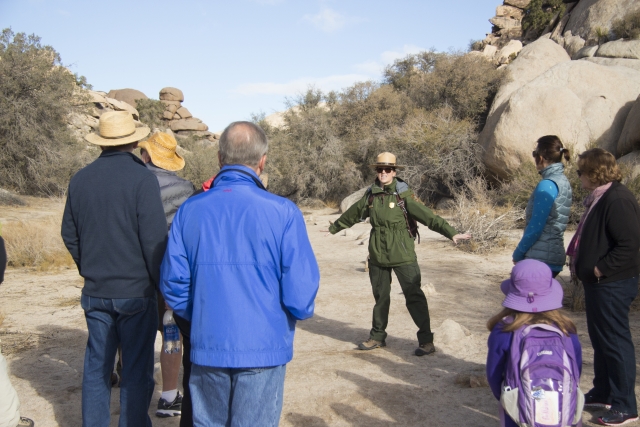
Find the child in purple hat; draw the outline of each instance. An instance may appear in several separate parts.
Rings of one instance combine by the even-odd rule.
[[[502,304],[504,309],[487,321],[487,327],[491,331],[488,341],[488,352],[486,368],[487,379],[495,397],[499,401],[507,388],[507,369],[519,371],[520,354],[514,355],[513,345],[515,339],[524,353],[526,344],[523,337],[532,329],[527,326],[535,325],[542,326],[538,330],[544,329],[546,324],[552,326],[558,333],[557,342],[566,342],[569,348],[567,352],[573,358],[578,371],[576,375],[578,387],[582,364],[582,351],[574,323],[561,311],[563,295],[562,287],[552,276],[551,269],[544,263],[530,258],[516,264],[512,269],[511,278],[501,283],[501,290],[506,295]],[[523,419],[515,420],[506,413],[501,403],[500,408],[501,426],[515,427],[522,425]],[[579,414],[582,410],[582,404],[578,401]],[[545,351],[538,351],[537,356],[544,355]],[[520,390],[520,399],[524,398]]]

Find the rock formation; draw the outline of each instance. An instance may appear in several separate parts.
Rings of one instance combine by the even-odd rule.
[[[564,16],[557,16],[537,40],[527,40],[514,21],[522,18],[516,8],[527,8],[529,1],[505,0],[492,19],[494,30],[483,42],[483,54],[498,66],[506,67],[507,77],[495,97],[479,140],[485,151],[483,159],[489,173],[504,180],[517,170],[523,162],[532,162],[531,150],[538,138],[548,134],[555,134],[579,152],[593,143],[620,156],[640,150],[640,56],[640,40],[616,40],[603,43],[602,33],[608,33],[613,20],[621,18],[627,13],[640,10],[640,0],[583,0],[567,3]],[[525,44],[522,49],[509,51],[508,47],[514,48],[516,42]]]

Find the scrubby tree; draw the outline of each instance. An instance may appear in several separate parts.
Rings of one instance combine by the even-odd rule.
[[[4,29],[0,37],[0,182],[2,186],[25,194],[48,195],[59,195],[65,191],[70,177],[88,160],[83,150],[84,144],[80,144],[67,126],[68,114],[81,108],[82,86],[86,85],[86,81],[72,73],[62,65],[59,54],[50,46],[42,45],[39,37],[22,33],[14,34],[11,29]]]

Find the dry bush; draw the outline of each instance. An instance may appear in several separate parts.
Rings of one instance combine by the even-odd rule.
[[[585,311],[585,301],[584,288],[582,282],[576,277],[572,277],[569,282],[568,289],[565,289],[565,301],[564,305],[568,306],[571,311]]]
[[[479,177],[467,184],[467,190],[456,195],[451,222],[455,229],[462,233],[468,233],[472,235],[472,239],[458,245],[463,250],[478,253],[485,253],[497,248],[505,247],[509,242],[507,232],[515,227],[515,223],[523,214],[522,210],[517,208],[512,205],[498,206],[493,199],[493,195],[487,190],[487,183]]]
[[[202,183],[206,181],[219,172],[218,149],[217,145],[210,144],[208,141],[203,141],[193,137],[183,139],[179,139],[178,142],[186,151],[183,155],[185,160],[185,166],[183,170],[177,172],[179,176],[192,182],[197,189],[201,188]]]
[[[34,267],[40,270],[46,270],[50,268],[75,265],[60,236],[60,218],[49,218],[41,220],[35,220],[27,222],[10,222],[3,225],[3,235],[6,245],[8,261],[8,265],[14,267]]]
[[[636,39],[640,38],[640,10],[628,13],[623,18],[612,21],[611,31],[614,35],[614,39],[618,39],[622,38],[627,39]]]
[[[404,125],[381,134],[374,140],[361,142],[361,150],[366,150],[370,155],[365,164],[373,163],[376,154],[383,151],[389,151],[396,154],[399,163],[408,166],[398,175],[408,183],[418,197],[426,201],[435,201],[442,197],[452,197],[456,191],[464,191],[466,184],[473,181],[483,170],[481,159],[481,148],[475,141],[477,136],[474,130],[475,126],[471,121],[457,119],[450,108],[444,108],[439,110],[427,112],[421,111],[408,119]],[[373,171],[368,171],[373,181]]]

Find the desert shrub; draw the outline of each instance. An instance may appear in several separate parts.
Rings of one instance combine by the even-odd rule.
[[[522,210],[511,205],[498,206],[495,202],[495,197],[487,190],[488,186],[485,180],[479,176],[466,184],[464,191],[459,191],[456,195],[452,212],[451,225],[461,233],[468,233],[472,235],[472,239],[461,243],[459,247],[463,250],[478,253],[485,253],[495,249],[507,246],[509,242],[507,231],[514,228],[516,220],[522,216]]]
[[[475,51],[481,51],[483,50],[485,45],[483,40],[470,40],[468,47],[468,51],[470,52]]]
[[[640,10],[627,13],[623,18],[613,21],[611,27],[611,31],[613,34],[613,39],[618,39],[622,38],[627,39],[636,39],[640,38]]]
[[[597,41],[598,45],[600,45],[609,41],[610,40],[610,36],[609,35],[610,31],[609,30],[605,28],[600,26],[596,26],[593,31],[593,35],[594,34]]]
[[[327,201],[339,202],[342,198],[359,188],[363,183],[358,167],[346,155],[345,144],[336,134],[332,126],[330,111],[317,103],[310,105],[303,97],[298,99],[300,109],[290,111],[285,115],[286,129],[269,129],[267,133],[270,139],[270,145],[266,170],[269,175],[269,185],[270,191],[290,198],[295,201],[318,198]]]
[[[45,195],[60,195],[65,191],[71,176],[91,158],[84,150],[85,145],[77,140],[68,127],[67,118],[70,113],[86,108],[83,91],[79,89],[87,83],[62,66],[59,54],[50,46],[41,45],[39,37],[22,33],[15,34],[9,29],[5,29],[0,36],[0,109],[0,181],[6,187],[24,194]]]
[[[24,222],[11,222],[3,224],[2,235],[5,240],[8,260],[8,265],[14,267],[34,267],[40,270],[44,270],[55,267],[75,265],[60,236],[60,218],[49,218],[47,219]]]
[[[165,128],[166,126],[162,119],[165,108],[161,101],[152,99],[138,99],[136,102],[136,107],[139,114],[140,121],[148,126],[153,130],[155,128]]]
[[[371,154],[366,164],[373,163],[378,152],[387,151],[395,153],[399,163],[407,166],[406,170],[401,172],[399,176],[407,182],[419,198],[426,201],[435,201],[442,197],[452,197],[456,188],[463,188],[483,171],[481,159],[481,148],[475,141],[477,136],[472,121],[457,119],[449,107],[433,111],[420,111],[408,119],[404,125],[380,134],[370,141],[363,141],[361,148]],[[374,180],[374,172],[368,171],[370,179]]]
[[[503,74],[502,70],[497,70],[492,63],[479,56],[460,53],[439,53],[432,51],[427,51],[398,60],[393,65],[385,68],[385,82],[396,89],[405,93],[413,100],[417,107],[427,110],[439,109],[447,106],[451,108],[455,116],[459,118],[479,121],[488,110],[501,81]]]
[[[498,192],[497,201],[499,205],[512,205],[517,208],[524,210],[531,195],[541,178],[533,162],[523,162],[519,168],[517,173],[512,176],[506,181],[498,185]]]
[[[532,0],[524,10],[524,16],[522,20],[522,27],[524,31],[533,30],[539,35],[552,21],[555,17],[562,16],[566,10],[566,6],[563,0]]]
[[[178,143],[185,151],[180,153],[185,158],[185,168],[177,172],[179,176],[192,182],[197,189],[201,188],[203,182],[208,180],[219,171],[218,152],[217,144],[210,143],[194,136],[190,136],[187,138],[182,138],[178,139]]]
[[[377,131],[385,130],[401,125],[414,109],[413,103],[404,93],[396,91],[389,85],[381,85],[371,82],[356,83],[356,84],[337,95],[339,102],[329,102],[332,118],[337,136],[360,140],[367,138]]]

